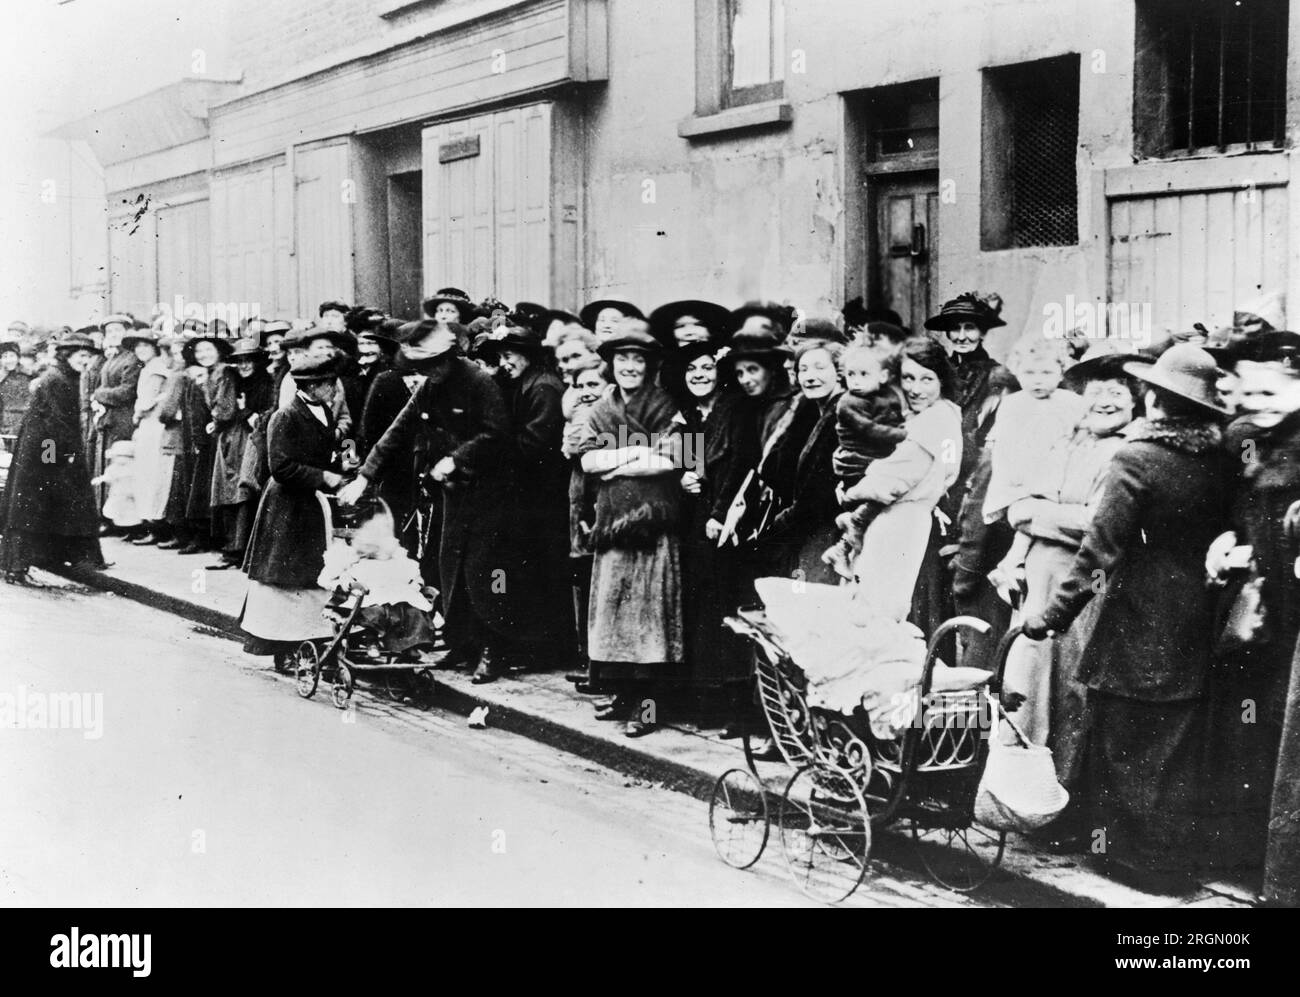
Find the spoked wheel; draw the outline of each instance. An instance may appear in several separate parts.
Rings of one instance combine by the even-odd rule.
[[[990,830],[977,824],[958,828],[925,828],[912,821],[912,834],[918,855],[929,876],[938,884],[956,892],[969,893],[985,885],[1001,862],[1005,847],[1006,833]]]
[[[408,670],[389,669],[383,673],[383,684],[386,695],[395,702],[401,703],[412,699],[416,691],[416,681],[412,672]]]
[[[709,810],[709,823],[712,840],[719,857],[729,866],[739,869],[749,868],[757,862],[765,850],[770,831],[767,800],[762,784],[753,773],[746,769],[734,768],[723,773],[714,784]]]
[[[297,692],[303,698],[311,698],[317,689],[320,677],[321,665],[318,647],[310,641],[304,641],[294,654],[293,672],[295,676]]]
[[[870,817],[859,787],[841,772],[826,765],[814,764],[799,770],[790,780],[783,795],[778,817],[782,849],[787,867],[799,888],[811,898],[826,903],[837,903],[849,897],[859,886],[866,874],[871,844]]]
[[[355,684],[355,679],[352,671],[344,660],[340,657],[337,664],[331,691],[331,698],[334,706],[338,709],[342,710],[346,709],[352,696]]]

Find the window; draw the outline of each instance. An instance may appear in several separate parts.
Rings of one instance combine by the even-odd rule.
[[[1225,151],[1229,147],[1281,147],[1284,128],[1288,0],[1140,0],[1137,6],[1134,111],[1136,154],[1145,157]]]
[[[1071,55],[985,70],[982,147],[981,248],[997,249],[1078,244],[1077,154],[1079,83],[1079,56]]]
[[[906,160],[936,158],[938,153],[939,121],[938,80],[932,80],[875,88],[869,92],[866,103],[868,140],[867,157],[869,162],[882,163]]]
[[[722,0],[723,60],[724,70],[721,106],[727,107],[777,99],[783,95],[783,82],[786,57],[784,50],[784,0]]]

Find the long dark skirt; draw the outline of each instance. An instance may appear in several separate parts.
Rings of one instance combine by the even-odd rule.
[[[1205,708],[1201,701],[1148,702],[1126,699],[1090,689],[1088,694],[1086,739],[1080,783],[1089,830],[1095,843],[1099,832],[1104,832],[1104,855],[1110,862],[1139,873],[1174,874],[1193,870],[1204,850],[1203,821],[1205,809],[1200,788],[1200,759],[1205,730]]]
[[[20,530],[6,531],[0,546],[0,571],[22,573],[30,567],[56,568],[65,563],[84,564],[93,567],[105,566],[98,537],[84,537]]]
[[[1273,904],[1300,908],[1300,652],[1292,658],[1284,718],[1275,771],[1268,829],[1263,892],[1265,900]]]
[[[735,553],[732,549],[719,549],[715,543],[702,537],[681,543],[682,601],[686,660],[689,672],[689,682],[693,687],[719,689],[748,683],[750,669],[745,647],[738,636],[722,624],[724,616],[734,613],[740,600],[740,570]]]
[[[1212,859],[1218,867],[1260,869],[1264,861],[1275,772],[1282,736],[1295,635],[1290,633],[1271,643],[1217,663],[1210,679],[1208,713],[1212,737],[1205,742],[1204,770],[1212,784]],[[1284,639],[1289,650],[1280,646]]]

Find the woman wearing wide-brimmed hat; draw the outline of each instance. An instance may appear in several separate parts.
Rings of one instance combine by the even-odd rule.
[[[1243,413],[1228,427],[1226,447],[1237,475],[1230,529],[1216,540],[1205,561],[1209,575],[1222,585],[1221,619],[1245,584],[1257,578],[1267,632],[1237,646],[1221,643],[1210,679],[1210,725],[1215,735],[1206,752],[1205,770],[1216,790],[1211,804],[1217,826],[1215,857],[1221,864],[1238,867],[1257,880],[1273,828],[1297,830],[1295,809],[1271,807],[1276,785],[1300,781],[1300,768],[1278,764],[1289,709],[1296,724],[1289,693],[1300,681],[1294,673],[1293,655],[1300,629],[1300,588],[1293,572],[1300,546],[1292,532],[1300,507],[1300,333],[1273,330],[1256,334],[1233,345],[1233,365],[1239,378]],[[1241,723],[1242,702],[1255,704],[1254,723]],[[1293,897],[1300,891],[1300,882],[1291,883]]]
[[[190,449],[189,480],[186,484],[184,518],[189,541],[178,550],[183,554],[195,554],[216,549],[219,541],[214,538],[211,501],[212,476],[215,459],[215,444],[209,385],[215,371],[234,348],[231,341],[206,333],[186,340],[182,353],[189,377],[183,404],[184,433]]]
[[[436,321],[448,323],[454,322],[467,326],[477,315],[478,309],[463,290],[451,286],[437,290],[434,295],[424,300],[423,305],[424,315]]]
[[[0,567],[6,581],[18,584],[33,584],[27,570],[32,566],[56,567],[67,562],[105,568],[98,537],[98,517],[79,420],[79,375],[99,349],[88,336],[71,334],[54,345],[54,362],[34,383],[30,406],[15,444],[4,496],[4,534],[0,544]]]
[[[568,495],[569,465],[561,450],[564,425],[562,405],[563,383],[551,367],[540,337],[533,329],[509,325],[497,329],[491,340],[497,351],[504,397],[511,419],[509,455],[514,481],[509,490],[507,520],[512,525],[508,572],[512,578],[510,647],[520,664],[531,667],[573,666],[576,647],[569,592],[558,581],[569,574]],[[480,682],[491,679],[491,673],[478,676]]]
[[[1143,382],[1147,416],[1112,458],[1106,486],[1069,571],[1050,594],[1043,612],[1027,617],[1022,630],[1031,640],[1068,630],[1095,595],[1104,594],[1092,633],[1081,655],[1077,679],[1087,687],[1087,739],[1083,749],[1081,789],[1090,811],[1085,826],[1105,832],[1105,862],[1117,873],[1166,892],[1180,888],[1203,849],[1203,804],[1199,763],[1205,720],[1204,699],[1213,637],[1213,599],[1204,587],[1205,555],[1225,520],[1229,500],[1221,426],[1225,416],[1215,394],[1219,372],[1212,358],[1201,348],[1183,343],[1165,352],[1155,364],[1125,363],[1123,371]]]
[[[709,712],[725,711],[727,720],[736,718],[748,692],[750,669],[745,647],[722,622],[741,602],[739,553],[733,544],[717,544],[732,496],[726,490],[736,478],[736,463],[745,457],[739,438],[753,425],[752,408],[735,386],[728,348],[720,343],[701,342],[678,347],[679,372],[666,386],[678,403],[677,430],[681,436],[683,505],[681,553],[686,662],[691,690]]]
[[[583,472],[598,479],[592,540],[595,553],[592,571],[588,640],[593,685],[615,693],[615,700],[601,715],[605,718],[624,722],[626,735],[636,737],[654,731],[664,704],[659,691],[680,680],[684,655],[679,544],[681,481],[680,437],[672,430],[677,404],[655,381],[661,346],[636,320],[625,320],[619,334],[600,345],[600,354],[610,365],[616,389],[594,405],[575,445]]]
[[[331,510],[325,495],[338,489],[343,480],[336,459],[336,441],[332,401],[339,381],[335,359],[314,359],[299,366],[292,374],[295,390],[292,401],[272,414],[268,430],[268,461],[272,477],[261,498],[243,566],[250,580],[239,626],[249,635],[244,648],[251,655],[276,655],[276,667],[283,667],[287,655],[302,641],[331,636],[330,624],[321,616],[329,594],[317,584],[332,533]]]
[[[705,341],[725,342],[731,327],[731,314],[728,309],[713,302],[695,299],[674,301],[660,306],[649,315],[650,332],[662,347],[670,351],[687,343]]]
[[[579,313],[581,325],[595,334],[600,341],[611,338],[617,331],[622,320],[626,318],[632,318],[644,320],[645,316],[637,306],[624,300],[612,298],[596,299],[582,307]]]
[[[245,453],[251,436],[265,413],[270,410],[274,399],[272,380],[264,365],[265,355],[255,339],[245,339],[237,342],[226,363],[217,367],[207,387],[215,434],[215,450],[211,495],[215,535],[221,539],[221,560],[210,566],[215,569],[234,568],[241,564],[255,513],[257,490],[241,482]]]

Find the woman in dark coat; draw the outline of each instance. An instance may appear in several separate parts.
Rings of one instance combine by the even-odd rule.
[[[721,364],[728,351],[714,343],[694,343],[677,349],[679,371],[668,384],[678,404],[677,428],[682,440],[683,526],[681,552],[686,661],[693,692],[715,709],[725,703],[728,716],[734,716],[747,690],[750,669],[745,647],[723,623],[724,616],[735,612],[739,598],[738,553],[733,545],[717,546],[731,498],[724,490],[734,476],[733,466],[742,455],[736,437],[741,431],[742,398],[735,390]]]
[[[208,385],[207,394],[215,427],[213,475],[211,489],[211,501],[215,535],[222,543],[222,560],[208,567],[216,569],[238,567],[242,562],[252,517],[243,511],[251,500],[249,490],[241,487],[244,456],[252,434],[264,413],[269,410],[275,397],[271,376],[263,367],[265,356],[256,340],[248,339],[237,343],[229,358],[230,363],[218,365]],[[244,533],[240,529],[241,512],[246,522]]]
[[[778,510],[758,538],[760,559],[768,573],[816,583],[838,584],[838,577],[820,555],[840,537],[835,522],[839,509],[832,458],[838,442],[836,430],[836,404],[843,390],[838,367],[842,345],[821,340],[802,342],[795,353],[795,372],[801,392],[773,434],[773,441],[759,469],[759,478],[774,494]]]
[[[55,361],[36,382],[27,415],[18,434],[5,491],[5,530],[0,551],[0,566],[6,581],[17,584],[32,584],[27,570],[32,566],[57,566],[65,562],[105,568],[98,537],[99,522],[80,424],[79,377],[98,351],[89,337],[73,334],[55,346]]]
[[[417,472],[441,486],[443,513],[438,562],[444,621],[444,639],[452,653],[443,665],[478,660],[476,675],[495,675],[499,670],[494,656],[508,627],[509,578],[501,576],[505,553],[502,548],[511,471],[509,464],[509,417],[499,388],[490,376],[458,353],[455,330],[437,322],[414,344],[414,359],[434,361],[426,367],[424,381],[383,436],[374,445],[356,480],[340,494],[346,505],[358,502],[371,482],[383,482],[390,469],[415,456]]]
[[[16,436],[30,403],[32,378],[17,368],[21,350],[18,342],[0,342],[0,436]]]
[[[1201,348],[1186,343],[1169,349],[1155,365],[1125,363],[1124,371],[1146,383],[1146,418],[1112,459],[1105,490],[1067,577],[1057,585],[1041,615],[1027,617],[1022,629],[1031,640],[1067,630],[1095,594],[1105,596],[1080,662],[1077,678],[1088,689],[1080,787],[1091,816],[1086,825],[1104,834],[1104,861],[1111,870],[1147,888],[1169,892],[1185,885],[1194,860],[1203,850],[1203,807],[1199,764],[1205,732],[1204,699],[1213,629],[1212,601],[1204,586],[1205,553],[1226,520],[1227,498],[1220,424],[1225,416],[1216,399],[1217,367]]]
[[[520,326],[504,326],[492,337],[500,358],[506,404],[511,416],[510,459],[515,476],[508,516],[510,543],[511,638],[515,651],[529,659],[521,662],[536,668],[574,665],[575,644],[568,590],[556,581],[569,575],[568,497],[569,465],[561,450],[564,427],[562,405],[563,383],[546,364],[540,335]]]
[[[185,431],[191,448],[190,477],[184,512],[190,538],[190,542],[179,550],[183,555],[213,550],[218,542],[211,503],[213,471],[216,453],[215,440],[216,427],[212,417],[211,402],[213,390],[209,383],[221,375],[216,369],[233,347],[229,341],[206,335],[189,340],[186,346],[185,359],[192,376],[184,400],[183,418],[187,424]]]
[[[333,395],[337,388],[337,371],[331,360],[317,360],[300,366],[292,375],[298,389],[289,404],[273,413],[268,429],[268,458],[271,480],[262,496],[243,567],[249,577],[249,587],[239,625],[250,635],[244,650],[253,655],[275,654],[277,667],[284,663],[286,654],[302,641],[330,636],[331,628],[321,615],[330,593],[317,585],[332,532],[329,504],[323,492],[333,492],[343,482],[338,470],[336,429],[333,411]]]
[[[1229,427],[1227,449],[1237,475],[1231,531],[1220,536],[1207,557],[1207,569],[1213,578],[1226,578],[1233,547],[1248,545],[1255,573],[1262,581],[1261,596],[1268,632],[1255,644],[1221,653],[1210,679],[1210,723],[1215,736],[1206,744],[1206,771],[1217,785],[1212,808],[1218,825],[1215,857],[1220,863],[1257,872],[1263,864],[1270,821],[1270,807],[1292,677],[1292,658],[1300,628],[1300,588],[1293,570],[1300,547],[1287,533],[1287,511],[1300,500],[1300,335],[1289,332],[1263,333],[1236,351],[1235,372],[1240,379],[1240,397],[1244,414]],[[1243,722],[1244,703],[1254,704],[1253,722]],[[1300,780],[1300,770],[1281,772],[1286,782]],[[1237,589],[1231,586],[1223,598],[1230,599]]]

